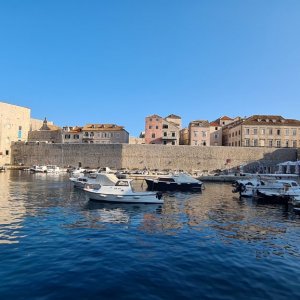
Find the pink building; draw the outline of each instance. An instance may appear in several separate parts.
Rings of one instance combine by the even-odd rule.
[[[179,145],[179,134],[181,123],[181,118],[175,115],[171,115],[165,118],[163,118],[157,115],[152,115],[145,118],[145,144],[154,144],[175,145]]]

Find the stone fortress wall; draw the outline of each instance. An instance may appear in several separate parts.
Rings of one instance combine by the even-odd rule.
[[[23,164],[27,166],[38,164],[54,164],[62,167],[69,166],[78,166],[94,168],[103,167],[109,167],[115,169],[120,169],[124,168],[131,169],[154,169],[163,170],[167,169],[204,172],[219,169],[223,170],[243,165],[246,166],[245,171],[255,171],[261,167],[267,167],[270,171],[274,171],[277,163],[289,160],[294,161],[300,155],[299,150],[290,148],[240,147],[227,147],[213,146],[209,147],[189,146],[142,145],[118,144],[45,144],[43,143],[37,144],[16,143],[12,145],[12,156],[11,165]]]

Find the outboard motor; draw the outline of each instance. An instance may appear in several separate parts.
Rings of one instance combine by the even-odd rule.
[[[160,200],[161,199],[163,195],[162,192],[157,192],[156,194],[156,198]]]

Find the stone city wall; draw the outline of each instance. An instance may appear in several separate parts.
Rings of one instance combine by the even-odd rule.
[[[28,166],[38,164],[54,164],[60,166],[78,166],[80,162],[83,167],[89,167],[93,168],[102,167],[108,167],[116,169],[126,168],[131,169],[172,169],[203,172],[219,169],[223,170],[243,165],[246,165],[250,171],[254,171],[259,167],[273,167],[272,172],[277,163],[289,160],[297,160],[297,150],[289,148],[265,148],[243,147],[223,147],[213,146],[209,147],[189,146],[140,145],[119,144],[33,144],[15,143],[12,147],[12,164],[23,164]]]

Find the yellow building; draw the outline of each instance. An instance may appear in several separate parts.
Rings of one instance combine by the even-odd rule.
[[[30,109],[25,107],[18,106],[2,102],[0,102],[0,165],[10,164],[11,150],[11,143],[18,141],[27,141],[28,132],[30,129]]]

